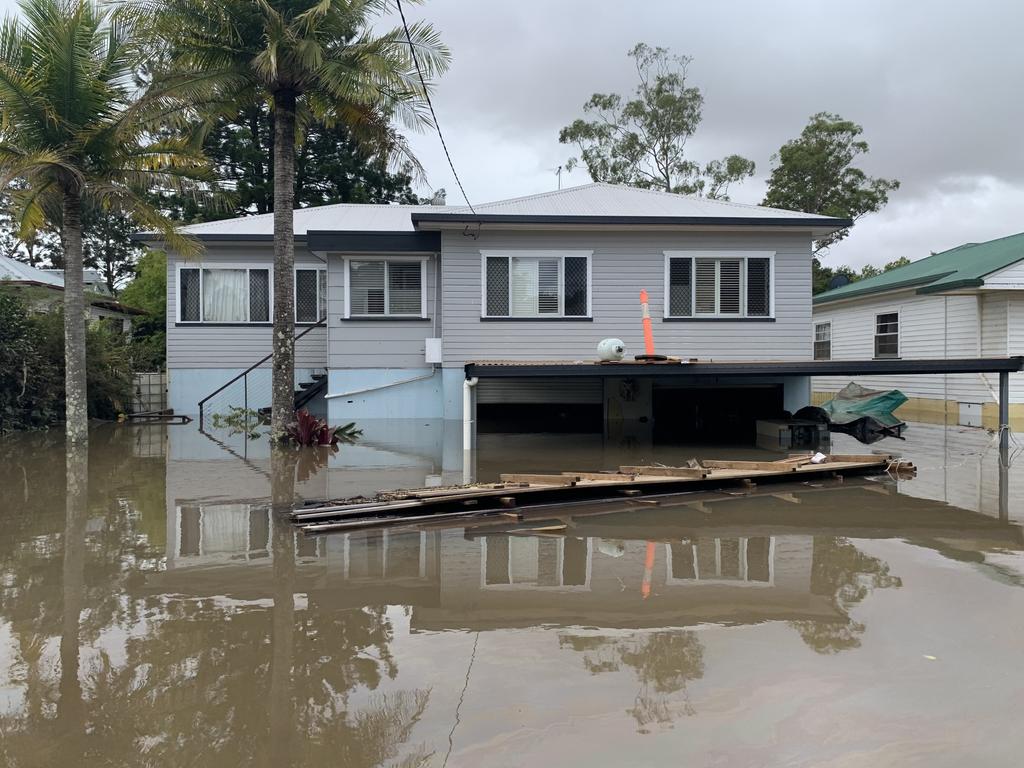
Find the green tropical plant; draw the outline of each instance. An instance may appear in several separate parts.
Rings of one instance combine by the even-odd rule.
[[[184,191],[207,176],[201,156],[182,140],[152,137],[155,127],[172,122],[182,112],[165,94],[140,87],[137,78],[151,50],[140,38],[144,16],[132,6],[102,7],[88,0],[22,0],[20,17],[7,17],[0,29],[0,189],[9,191],[16,228],[25,236],[49,226],[60,228],[64,255],[65,281],[66,434],[72,444],[87,441],[86,344],[82,228],[83,212],[87,206],[129,213],[141,225],[161,232],[175,247],[191,253],[198,246],[176,233],[171,222],[145,198],[145,191],[156,186]]]
[[[294,410],[293,225],[296,142],[312,119],[325,126],[341,123],[349,127],[355,140],[373,138],[377,147],[388,146],[391,155],[415,163],[404,140],[390,124],[394,118],[410,129],[429,125],[426,95],[414,65],[404,29],[379,32],[373,26],[391,4],[386,0],[141,0],[154,16],[156,37],[165,45],[163,65],[155,75],[167,91],[188,99],[211,120],[236,113],[255,100],[270,104],[273,120],[274,299],[271,439],[283,440]],[[424,78],[428,81],[446,71],[450,54],[431,25],[419,21],[409,26],[409,35]]]
[[[353,443],[362,435],[362,430],[356,428],[354,421],[338,427],[330,427],[327,422],[312,415],[304,408],[295,412],[293,422],[287,427],[287,435],[290,440],[300,446],[335,446],[341,443]]]

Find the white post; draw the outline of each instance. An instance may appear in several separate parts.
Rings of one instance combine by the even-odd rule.
[[[475,421],[474,394],[473,389],[478,383],[478,377],[464,379],[463,386],[463,483],[468,484],[474,481],[473,458]]]

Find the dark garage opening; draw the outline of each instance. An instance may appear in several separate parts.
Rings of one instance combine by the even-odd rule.
[[[778,418],[783,415],[784,391],[780,384],[754,387],[721,387],[709,388],[655,387],[653,394],[653,436],[656,442],[665,443],[753,444],[756,440],[756,420],[761,419]]]
[[[518,433],[603,433],[603,403],[576,403],[568,404],[546,403],[478,403],[477,408],[477,428],[481,432]]]

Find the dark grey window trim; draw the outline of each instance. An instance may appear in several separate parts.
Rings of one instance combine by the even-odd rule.
[[[573,322],[593,322],[594,318],[587,316],[566,316],[544,317],[492,316],[480,316],[481,322],[511,322],[515,323],[524,322],[541,322],[550,323]]]
[[[340,317],[340,323],[359,322],[389,322],[393,321],[402,322],[418,322],[427,323],[432,321],[432,317],[393,315],[381,315],[379,316],[362,316]]]
[[[211,328],[268,327],[273,327],[273,322],[248,322],[230,323],[208,322],[175,322],[174,327]],[[307,325],[316,325],[316,323],[310,323]],[[295,325],[300,326],[297,322]]]
[[[682,322],[687,323],[774,323],[778,318],[770,317],[690,317],[674,316],[661,318],[661,322],[672,323]]]

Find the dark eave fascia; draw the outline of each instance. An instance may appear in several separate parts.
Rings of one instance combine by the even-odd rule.
[[[549,215],[444,213],[412,212],[411,217],[414,226],[447,224],[460,225],[470,224],[568,226],[666,226],[670,227],[685,226],[720,227],[724,228],[739,227],[796,228],[806,230],[828,228],[835,230],[851,227],[853,223],[852,219],[827,217],[797,217],[787,218],[688,216],[637,216]]]
[[[870,286],[862,288],[856,288],[838,295],[828,295],[832,292],[822,293],[812,299],[813,305],[818,305],[850,299],[882,294],[929,284],[942,279],[954,273],[950,272],[935,274],[902,281],[894,283],[889,283],[883,286]],[[923,292],[922,288],[917,292]]]
[[[963,288],[976,288],[984,285],[984,280],[980,278],[965,278],[955,281],[925,286],[917,290],[917,294],[929,294],[942,293]]]
[[[306,236],[306,243],[309,250],[317,252],[368,253],[436,253],[441,251],[441,232],[411,231],[361,231],[309,230]]]
[[[699,362],[684,364],[615,363],[606,365],[569,363],[531,364],[472,362],[465,364],[466,378],[597,378],[614,377],[717,378],[767,376],[823,376],[952,374],[1018,372],[1024,368],[1024,356],[1000,358],[903,359],[832,361],[756,362]]]

